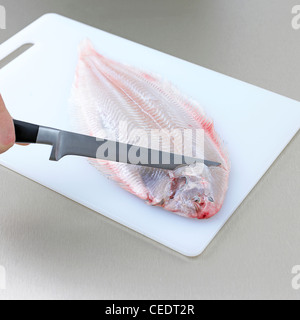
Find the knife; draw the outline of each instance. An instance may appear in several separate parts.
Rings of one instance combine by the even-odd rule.
[[[16,136],[16,143],[22,143],[29,144],[33,143],[49,145],[53,146],[50,158],[53,161],[58,161],[64,157],[70,155],[79,156],[117,162],[168,170],[175,170],[180,167],[186,165],[190,165],[196,163],[203,163],[209,167],[216,167],[221,165],[221,163],[174,154],[118,142],[74,133],[48,127],[41,126],[13,119],[14,123]],[[144,157],[138,157],[138,155],[144,155]]]

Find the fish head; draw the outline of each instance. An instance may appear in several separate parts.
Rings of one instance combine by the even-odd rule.
[[[174,173],[170,173],[170,180],[167,187],[166,198],[163,200],[164,208],[170,211],[178,213],[188,217],[202,219],[206,219],[211,217],[217,213],[220,209],[221,205],[217,202],[214,191],[212,188],[212,180],[213,178],[209,168],[203,164],[199,163],[190,166],[177,169]]]

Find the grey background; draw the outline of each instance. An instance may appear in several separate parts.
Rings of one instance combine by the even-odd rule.
[[[0,265],[5,266],[7,273],[7,290],[0,292],[0,299],[23,298],[57,298],[76,299],[87,298],[118,299],[228,299],[232,298],[287,299],[300,299],[300,292],[292,289],[292,267],[300,264],[299,246],[300,242],[300,200],[299,196],[300,176],[300,137],[299,132],[290,144],[207,249],[201,256],[193,259],[185,258],[39,185],[0,166]],[[299,81],[300,77],[300,30],[294,30],[291,25],[293,6],[300,3],[292,0],[87,0],[1,0],[7,11],[7,30],[0,30],[1,43],[44,13],[56,12],[126,38],[300,101]],[[60,226],[57,230],[57,220]]]

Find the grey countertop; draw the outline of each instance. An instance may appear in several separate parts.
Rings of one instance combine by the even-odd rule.
[[[246,299],[250,298],[275,299],[281,298],[300,299],[300,292],[292,288],[292,268],[300,263],[300,196],[300,137],[299,132],[290,144],[202,255],[193,259],[185,258],[39,185],[0,166],[0,264],[6,268],[6,290],[0,292],[0,299],[26,298],[65,299],[97,298],[102,299]],[[295,0],[87,0],[1,0],[7,14],[7,30],[0,30],[1,43],[44,13],[55,12],[123,37],[300,101],[299,81],[300,77],[300,31],[292,28],[292,7],[297,4]]]

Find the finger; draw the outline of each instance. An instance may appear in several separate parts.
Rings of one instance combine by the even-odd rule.
[[[6,108],[3,100],[1,94],[0,95],[0,154],[6,151],[12,147],[14,145],[15,141],[15,133],[13,121],[9,113]]]

